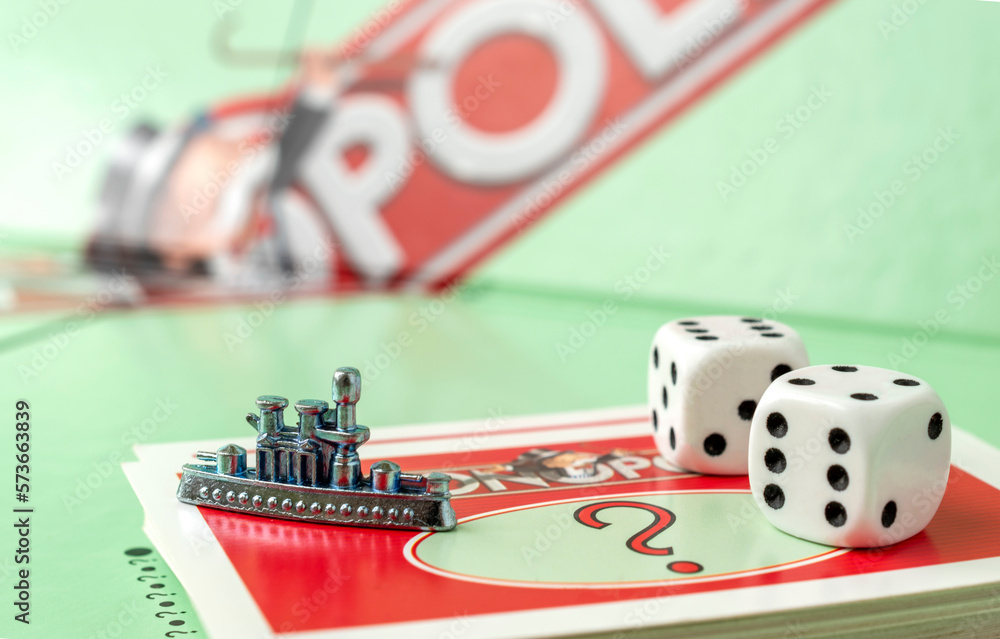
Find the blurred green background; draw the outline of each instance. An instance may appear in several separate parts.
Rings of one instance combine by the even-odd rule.
[[[996,124],[1000,69],[992,61],[1000,18],[995,2],[861,2],[836,1],[597,179],[484,265],[475,280],[520,288],[551,288],[601,294],[636,267],[654,239],[674,256],[641,291],[642,298],[755,307],[769,304],[779,288],[798,295],[795,312],[906,327],[943,309],[952,311],[948,329],[959,333],[996,335],[1000,295],[988,285],[957,303],[948,294],[979,275],[982,260],[995,258],[1000,234],[1000,181],[994,176],[1000,129]],[[137,5],[119,2],[53,3],[60,11],[29,40],[21,36],[25,20],[42,9],[36,2],[8,2],[0,28],[9,46],[0,47],[0,78],[8,89],[0,109],[0,183],[6,202],[0,221],[8,230],[8,241],[77,246],[91,223],[98,184],[114,139],[140,120],[174,124],[217,100],[271,89],[287,79],[285,70],[228,68],[212,56],[207,42],[221,16],[239,23],[234,46],[279,49],[287,38],[316,44],[338,41],[382,4],[376,1],[271,5],[250,0]],[[66,173],[52,167],[105,116],[116,125],[81,166]],[[770,137],[778,147],[742,186],[721,195],[719,186]],[[163,81],[121,119],[119,96],[140,82],[150,67],[165,73]],[[809,97],[817,90],[825,95],[818,109],[809,107]],[[891,194],[895,181],[903,194]]]
[[[13,627],[11,608],[0,614],[0,637],[99,637],[132,602],[140,606],[125,636],[153,636],[165,623],[149,614],[123,550],[150,545],[141,531],[143,513],[116,463],[130,458],[135,429],[164,401],[177,405],[141,442],[249,435],[242,417],[258,393],[324,397],[335,366],[357,365],[367,374],[359,419],[373,426],[643,403],[647,346],[658,325],[689,314],[727,313],[772,316],[799,329],[815,363],[859,363],[901,369],[929,380],[942,395],[956,424],[1000,446],[992,402],[1000,361],[1000,182],[995,175],[999,144],[1000,67],[995,64],[1000,4],[984,2],[841,0],[831,4],[479,266],[456,299],[445,303],[426,296],[357,295],[337,300],[303,299],[263,310],[244,304],[108,311],[86,319],[74,314],[21,314],[0,318],[0,424],[13,432],[14,400],[25,397],[33,405],[33,625]],[[0,78],[5,88],[0,106],[1,250],[75,251],[93,218],[97,186],[114,141],[140,120],[174,123],[218,99],[270,90],[286,79],[282,72],[225,68],[209,53],[209,34],[220,18],[221,2],[126,3],[106,1],[47,3],[8,1],[0,17]],[[241,26],[235,41],[246,46],[279,47],[289,38],[325,44],[340,39],[382,4],[378,1],[316,2],[302,21],[303,4],[276,4],[231,2]],[[77,169],[59,177],[53,166],[104,117],[117,117],[116,99],[142,79],[150,66],[166,74],[161,84],[123,118]],[[739,189],[719,192],[741,162],[777,146]],[[0,538],[0,587],[10,594],[13,530],[5,523]],[[23,36],[23,24],[46,5],[59,9],[30,39]],[[651,249],[670,256],[636,287]],[[231,338],[256,312],[265,320],[240,342]],[[96,474],[98,484],[79,505],[78,486]],[[0,477],[13,474],[13,456],[0,450]],[[598,329],[581,343],[573,335],[590,321]],[[789,136],[786,114],[808,113]],[[595,313],[610,299],[616,310],[602,319]],[[413,313],[433,317],[422,330]],[[818,108],[809,107],[811,94],[824,96]],[[404,332],[414,343],[397,349]]]

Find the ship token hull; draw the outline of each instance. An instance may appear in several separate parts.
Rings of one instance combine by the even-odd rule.
[[[185,503],[247,514],[314,523],[424,531],[449,531],[457,525],[456,516],[447,495],[432,495],[422,491],[409,491],[405,489],[390,493],[376,492],[366,482],[353,489],[327,488],[257,480],[255,470],[250,468],[240,475],[220,475],[214,465],[185,464],[176,497]]]

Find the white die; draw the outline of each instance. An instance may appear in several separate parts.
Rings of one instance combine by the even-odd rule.
[[[811,366],[781,376],[765,391],[751,426],[749,476],[751,490],[766,519],[784,532],[815,542],[842,547],[870,547],[890,545],[916,535],[930,522],[941,501],[950,471],[951,424],[941,399],[925,381],[903,373],[868,366]]]
[[[709,474],[746,475],[749,427],[759,399],[772,380],[788,371],[808,365],[806,350],[799,335],[789,327],[778,322],[738,316],[707,316],[681,319],[664,324],[655,335],[649,359],[648,376],[648,399],[655,440],[661,455],[672,464],[687,470]]]

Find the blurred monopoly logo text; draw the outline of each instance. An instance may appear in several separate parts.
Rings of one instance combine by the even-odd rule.
[[[331,121],[321,129],[299,166],[299,183],[316,213],[330,218],[345,248],[337,257],[337,273],[344,278],[389,280],[404,286],[439,288],[459,277],[484,256],[517,235],[656,130],[702,98],[711,89],[830,0],[691,0],[667,3],[660,0],[419,0],[395,4],[361,26],[342,46],[351,59],[409,61],[394,82],[356,82],[338,97]],[[346,160],[359,146],[366,150],[360,167]]]

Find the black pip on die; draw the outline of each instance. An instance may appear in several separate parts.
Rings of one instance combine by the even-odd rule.
[[[761,396],[773,380],[787,372],[808,365],[808,358],[802,340],[795,331],[783,324],[758,318],[731,316],[710,316],[683,319],[666,323],[656,332],[649,358],[648,395],[651,421],[657,446],[664,458],[674,465],[687,470],[708,474],[747,475],[749,428]]]
[[[783,375],[768,388],[761,400],[751,428],[749,477],[752,494],[767,519],[781,530],[810,541],[842,547],[872,547],[893,544],[919,533],[930,521],[940,504],[949,475],[951,448],[951,426],[945,407],[935,391],[923,380],[891,370],[862,366],[812,366]]]

